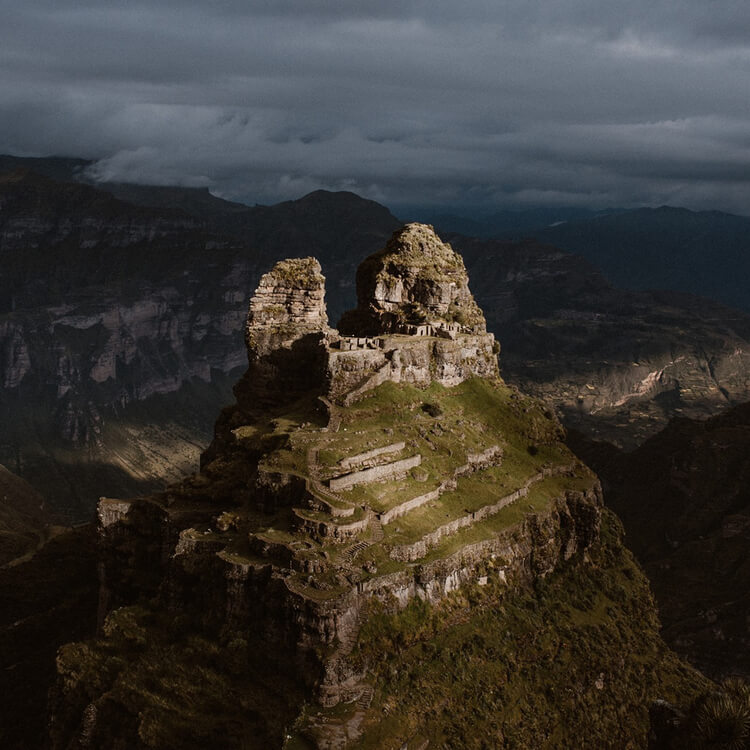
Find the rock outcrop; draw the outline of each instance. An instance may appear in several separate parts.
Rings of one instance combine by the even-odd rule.
[[[496,378],[499,347],[492,334],[487,333],[485,319],[469,289],[468,276],[461,257],[439,239],[430,225],[411,223],[397,231],[383,249],[364,260],[357,273],[358,308],[344,314],[338,328],[345,336],[331,342],[328,365],[331,398],[348,404],[368,390],[388,381],[410,383],[426,386],[435,381],[451,387],[473,376]]]
[[[249,369],[236,389],[237,395],[247,409],[267,408],[273,402],[294,400],[294,395],[319,387],[325,370],[324,355],[324,342],[328,329],[325,299],[325,282],[319,262],[313,258],[280,260],[270,272],[263,275],[250,303],[245,332]]]
[[[320,264],[313,258],[280,260],[270,272],[263,275],[250,303],[246,328],[246,344],[251,364],[281,348],[289,348],[299,339],[309,334],[324,333],[328,324],[325,301],[325,279],[322,274]]]
[[[486,330],[485,318],[468,289],[468,277],[462,258],[450,246],[439,239],[430,225],[411,223],[395,233],[383,250],[367,258],[357,270],[357,288],[358,308],[345,314],[339,324],[339,330],[346,335],[375,335],[388,332],[405,333],[425,326],[483,334]]]
[[[114,636],[123,606],[152,598],[174,617],[188,620],[208,638],[252,640],[252,649],[274,657],[281,680],[308,695],[324,710],[343,702],[365,701],[369,665],[352,656],[361,629],[375,605],[400,611],[416,598],[434,605],[466,584],[516,586],[549,574],[587,550],[598,539],[601,497],[597,479],[560,443],[560,425],[540,404],[524,398],[499,381],[494,341],[471,294],[462,260],[427,227],[409,224],[382,252],[364,262],[360,289],[365,300],[367,270],[389,257],[370,308],[373,337],[348,337],[328,328],[320,266],[313,258],[280,262],[263,277],[250,304],[246,333],[249,370],[236,388],[238,402],[222,414],[201,472],[160,496],[133,500],[102,499],[99,516],[103,550],[101,610],[103,633]],[[78,731],[93,740],[102,729],[95,718],[114,698],[110,690],[84,707],[80,720],[74,718],[80,694],[76,651],[61,658],[63,677],[57,699],[60,717],[52,746],[63,748]],[[430,316],[421,324],[414,311]]]

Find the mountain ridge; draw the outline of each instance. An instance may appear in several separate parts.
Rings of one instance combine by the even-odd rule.
[[[607,739],[635,748],[648,733],[647,700],[661,695],[685,701],[706,683],[662,646],[646,583],[622,547],[616,522],[602,508],[598,480],[561,444],[562,430],[551,412],[499,380],[494,342],[470,293],[463,263],[428,227],[412,224],[396,232],[384,251],[365,260],[357,277],[360,316],[369,330],[346,335],[328,327],[320,265],[314,258],[281,260],[262,277],[250,304],[246,329],[248,370],[235,388],[237,403],[222,412],[200,473],[158,495],[137,499],[102,498],[97,509],[101,548],[100,638],[62,647],[51,705],[51,748],[65,748],[82,741],[101,746],[125,744],[135,749],[163,747],[438,747],[447,742],[469,747],[545,740],[550,747]],[[468,717],[468,692],[478,679],[487,699]],[[524,711],[540,701],[546,709],[519,719],[514,696],[520,689]],[[542,688],[549,669],[556,673],[554,688]],[[612,643],[619,645],[616,674],[612,667]]]

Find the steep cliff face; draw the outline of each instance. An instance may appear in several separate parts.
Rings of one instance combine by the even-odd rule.
[[[590,570],[591,554],[603,561],[620,543],[601,546],[601,494],[597,478],[562,445],[560,424],[543,405],[504,385],[493,367],[483,379],[468,365],[454,384],[441,383],[441,341],[456,345],[457,361],[476,362],[470,342],[489,334],[441,328],[438,320],[423,331],[394,332],[390,317],[377,332],[384,351],[406,363],[408,348],[421,352],[429,379],[403,377],[405,369],[370,368],[363,383],[347,389],[338,375],[345,352],[373,351],[374,340],[345,337],[327,327],[319,265],[312,259],[282,262],[264,277],[250,305],[247,328],[249,370],[237,387],[237,404],[223,411],[199,473],[159,495],[134,500],[102,499],[98,507],[102,550],[99,641],[66,646],[58,655],[60,678],[52,699],[51,746],[206,747],[280,747],[290,742],[324,748],[356,747],[369,736],[376,746],[426,747],[462,724],[423,712],[415,724],[416,701],[392,685],[384,670],[394,650],[378,640],[380,617],[397,624],[415,608],[428,612],[436,644],[451,638],[456,622],[481,624],[482,613],[504,601],[516,608],[525,591],[545,579]],[[664,651],[649,620],[647,672],[627,669],[628,707],[650,690],[695,680]],[[587,592],[577,605],[588,623],[611,605]],[[497,741],[520,734],[518,718],[505,713],[493,731]],[[646,719],[618,729],[623,748],[643,737]],[[615,701],[607,700],[601,727],[617,725]],[[275,384],[308,373],[286,396]],[[384,710],[397,695],[398,720],[383,720]],[[595,667],[576,650],[582,678]],[[593,638],[604,648],[616,621]],[[632,596],[649,609],[641,589]],[[625,613],[629,594],[619,593]],[[624,563],[607,560],[608,571]]]
[[[250,303],[245,332],[249,368],[236,390],[237,397],[247,409],[268,408],[271,404],[288,402],[306,391],[321,387],[324,370],[324,342],[328,329],[328,322],[325,301],[325,282],[319,262],[312,258],[279,261],[270,272],[264,274]]]
[[[0,391],[0,406],[5,416],[0,427],[0,456],[48,495],[52,510],[73,520],[89,519],[94,498],[102,491],[131,493],[152,490],[194,469],[201,449],[210,441],[210,425],[218,404],[231,398],[231,383],[247,360],[243,346],[236,341],[245,317],[235,300],[239,288],[249,283],[250,269],[244,263],[217,281],[217,292],[208,300],[204,294],[174,287],[142,289],[134,300],[100,293],[51,308],[7,316],[0,326],[0,363],[6,387]],[[177,411],[177,402],[195,402],[190,411]]]
[[[280,348],[288,348],[298,339],[310,333],[324,333],[327,327],[327,316],[325,302],[325,279],[322,274],[320,264],[313,258],[279,261],[270,272],[263,275],[250,304],[246,328],[246,343],[250,360],[254,362]]]
[[[748,539],[750,532],[750,405],[746,404],[704,421],[678,419],[630,454],[589,444],[580,447],[582,455],[589,455],[607,484],[607,501],[623,519],[630,544],[652,580],[665,628],[664,635],[673,648],[715,678],[738,674],[750,676],[748,621],[750,616]]]

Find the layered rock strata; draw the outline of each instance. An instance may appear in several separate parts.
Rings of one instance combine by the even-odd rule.
[[[249,364],[248,370],[235,392],[241,401],[244,393],[248,397],[243,404],[247,409],[266,407],[271,403],[295,400],[293,395],[320,386],[325,366],[324,342],[328,329],[325,299],[325,282],[319,262],[312,258],[279,261],[269,273],[264,274],[250,303],[245,333]]]

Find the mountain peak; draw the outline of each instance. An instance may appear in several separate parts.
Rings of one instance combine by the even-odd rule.
[[[395,232],[384,248],[364,260],[357,272],[358,307],[343,316],[339,326],[341,332],[361,335],[377,332],[389,332],[401,330],[405,326],[434,326],[451,327],[468,332],[481,333],[486,332],[486,322],[468,287],[468,275],[461,256],[439,238],[432,226],[418,223],[410,223]]]

